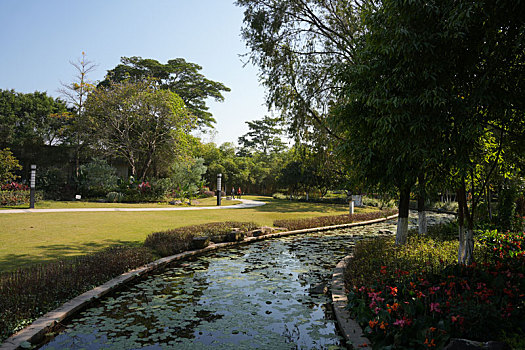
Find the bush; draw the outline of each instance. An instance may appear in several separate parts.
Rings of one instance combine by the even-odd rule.
[[[202,197],[205,198],[213,197],[215,196],[215,192],[207,190],[208,191],[203,191],[201,194]]]
[[[125,196],[122,193],[118,192],[109,192],[106,196],[106,198],[107,202],[111,203],[115,203],[118,202],[118,203],[122,202]]]
[[[395,208],[397,204],[395,200],[391,199],[378,199],[367,196],[363,196],[363,205],[365,206],[369,206],[376,207],[381,209],[388,208]]]
[[[68,183],[68,176],[66,170],[56,167],[49,167],[37,171],[36,178],[36,188],[43,191],[44,198],[54,200],[70,200],[73,196],[73,190]]]
[[[211,237],[223,235],[231,232],[232,228],[240,228],[244,233],[258,227],[255,223],[247,222],[216,222],[207,224],[188,226],[182,227],[167,231],[153,233],[148,236],[144,243],[145,246],[154,249],[160,256],[168,256],[180,253],[187,250],[190,250],[193,238],[200,236],[207,236]]]
[[[330,226],[370,220],[389,216],[397,213],[397,210],[383,210],[383,211],[363,213],[358,213],[351,215],[324,216],[312,218],[280,220],[276,220],[272,223],[277,227],[283,227],[292,230],[306,229],[309,228]]]
[[[97,253],[19,269],[15,271],[0,273],[0,342],[48,311],[52,310],[68,300],[131,269],[141,266],[153,260],[154,256],[150,250],[142,247],[127,247],[121,246],[106,249]]]
[[[282,193],[277,192],[279,193],[274,193],[272,196],[272,198],[282,200],[290,199],[288,198],[290,197]]]
[[[525,316],[524,303],[525,284],[523,280],[525,261],[523,253],[512,253],[512,262],[501,258],[501,248],[505,251],[507,246],[518,247],[525,243],[523,234],[505,237],[493,233],[486,235],[491,244],[482,244],[474,250],[477,263],[467,267],[456,263],[458,241],[450,239],[452,232],[440,237],[439,232],[434,232],[433,237],[422,237],[412,232],[408,244],[404,246],[395,246],[392,238],[361,242],[355,247],[354,257],[348,264],[345,275],[349,298],[349,308],[354,317],[362,326],[374,349],[388,346],[392,349],[404,349],[443,348],[450,338],[464,338],[481,341],[494,340],[510,340],[518,342],[524,336],[520,324]]]
[[[101,197],[106,195],[106,193],[117,189],[117,184],[118,178],[116,175],[116,169],[111,166],[104,160],[96,158],[91,162],[80,166],[79,171],[79,188],[82,194],[87,197]]]

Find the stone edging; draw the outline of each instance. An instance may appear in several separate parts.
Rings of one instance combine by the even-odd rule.
[[[362,329],[356,321],[352,319],[350,313],[346,308],[348,301],[344,283],[344,271],[348,262],[352,258],[352,254],[342,259],[337,265],[333,273],[331,290],[332,296],[332,301],[337,322],[340,329],[347,342],[352,344],[353,348],[359,348],[371,346],[370,340],[363,335]]]
[[[274,233],[256,237],[250,237],[238,242],[229,242],[214,244],[200,250],[188,251],[159,259],[144,266],[127,272],[99,286],[72,299],[53,311],[47,313],[33,322],[31,325],[25,328],[4,341],[0,346],[0,350],[13,350],[22,348],[22,345],[27,343],[36,344],[40,342],[48,331],[69,317],[80,311],[96,300],[115,290],[122,285],[175,261],[183,260],[189,257],[202,255],[222,248],[248,244],[252,242],[306,233],[319,232],[336,229],[360,226],[381,222],[396,218],[398,214],[387,217],[361,222],[322,227]]]

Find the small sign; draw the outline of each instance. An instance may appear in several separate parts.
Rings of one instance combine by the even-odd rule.
[[[78,200],[82,199],[81,198],[81,195],[75,195],[75,199]]]

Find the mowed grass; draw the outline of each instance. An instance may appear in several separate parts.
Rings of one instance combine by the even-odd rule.
[[[190,207],[186,203],[174,206],[166,202],[150,203],[106,203],[83,201],[49,201],[46,200],[42,201],[35,202],[35,209],[69,209],[92,208],[156,208],[179,207]],[[192,200],[192,206],[216,206],[216,197],[210,197],[208,198],[203,198]],[[23,205],[0,207],[0,211],[10,209],[29,209],[29,204],[21,204]],[[237,200],[223,200],[220,206],[240,204],[241,202]]]
[[[295,202],[274,199],[267,197],[248,196],[244,198],[268,202],[264,206],[246,209],[198,210],[147,212],[80,212],[58,213],[34,213],[0,214],[0,271],[7,271],[30,264],[53,260],[64,257],[89,253],[112,245],[125,244],[141,244],[149,233],[190,225],[221,221],[250,221],[262,225],[272,226],[274,220],[344,214],[348,212],[348,207],[344,205]],[[373,210],[357,208],[355,212]]]

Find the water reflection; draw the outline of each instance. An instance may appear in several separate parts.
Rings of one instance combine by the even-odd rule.
[[[302,236],[297,236],[267,241],[225,250],[171,267],[117,293],[84,312],[67,326],[64,332],[45,345],[43,349],[172,349],[251,349],[255,348],[288,349],[345,349],[344,340],[337,333],[326,288],[335,264],[351,251],[361,232],[395,229],[393,222]]]

